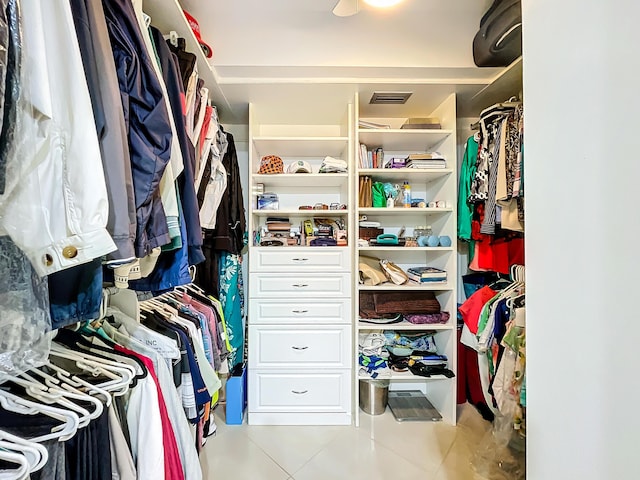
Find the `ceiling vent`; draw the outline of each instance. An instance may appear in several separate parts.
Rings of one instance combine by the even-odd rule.
[[[405,104],[408,99],[412,94],[414,92],[374,92],[368,104],[398,105]]]

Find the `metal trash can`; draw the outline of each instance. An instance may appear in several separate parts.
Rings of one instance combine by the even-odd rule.
[[[371,415],[379,415],[384,413],[386,409],[388,401],[388,396],[389,380],[361,379],[359,381],[359,406],[362,411]]]

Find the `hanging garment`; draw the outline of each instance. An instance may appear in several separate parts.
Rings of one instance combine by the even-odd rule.
[[[186,40],[183,38],[177,38],[175,44],[170,41],[168,43],[171,50],[176,56],[178,61],[178,69],[181,75],[182,89],[186,92],[189,80],[196,66],[197,58],[195,54],[186,51]]]
[[[22,1],[24,35],[23,64],[31,76],[22,83],[25,94],[19,114],[19,124],[25,128],[16,139],[8,160],[5,194],[0,200],[0,234],[7,233],[29,258],[39,275],[46,275],[102,257],[116,248],[106,229],[108,214],[108,200],[90,99],[70,9],[68,2],[60,0],[42,2]],[[65,52],[65,62],[60,62],[60,52]]]
[[[130,0],[102,0],[113,50],[121,95],[121,99],[126,123],[129,127],[128,133],[136,207],[137,226],[135,248],[136,257],[143,258],[154,249],[170,242],[165,212],[161,202],[159,190],[160,181],[171,156],[171,126],[161,87],[155,74],[153,59],[149,57]]]
[[[0,236],[0,332],[0,382],[3,381],[4,374],[18,374],[43,363],[48,358],[49,342],[47,334],[51,328],[51,323],[48,299],[48,277],[38,277],[26,255],[6,236]]]
[[[111,467],[113,480],[136,480],[137,476],[134,462],[121,425],[113,403],[108,407],[110,443],[111,461]]]
[[[229,367],[231,371],[237,365],[243,363],[244,330],[243,327],[243,300],[242,296],[243,286],[242,278],[241,257],[236,255],[225,252],[220,258],[219,271],[221,272],[220,279],[220,287],[219,298],[223,306],[224,312],[224,317],[226,321],[228,338],[232,348],[229,357]]]
[[[135,202],[126,127],[123,114],[117,75],[103,8],[101,2],[85,0],[70,0],[83,64],[91,98],[101,154],[109,202],[109,212],[107,228],[118,249],[107,256],[108,261],[131,261],[135,258],[134,245],[136,229]]]
[[[473,214],[473,205],[468,202],[471,186],[471,182],[475,175],[478,153],[478,143],[474,134],[468,138],[460,172],[459,182],[458,205],[458,217],[457,236],[462,240],[471,241],[471,225]]]
[[[502,132],[505,127],[506,122],[506,118],[492,125],[493,131],[492,136],[494,140],[493,147],[490,158],[486,200],[485,205],[485,216],[479,231],[484,234],[494,234],[496,230],[496,192],[499,164],[499,154],[501,146]]]
[[[244,246],[246,225],[246,221],[242,188],[235,145],[232,134],[226,133],[228,141],[228,147],[223,159],[223,164],[227,173],[227,188],[225,192],[224,199],[220,204],[217,214],[216,229],[205,232],[206,244],[211,248],[228,252],[234,254],[240,254]]]
[[[20,30],[22,22],[18,0],[3,0],[0,4],[0,41],[4,47],[0,53],[0,96],[3,100],[0,105],[0,195],[5,194],[7,161],[14,139],[18,109],[18,102],[21,94],[20,83],[20,72],[22,60],[22,36]]]
[[[173,117],[177,132],[175,139],[180,145],[183,157],[184,170],[178,178],[178,191],[183,210],[183,220],[186,224],[186,240],[188,247],[188,257],[189,265],[197,265],[205,260],[202,250],[203,237],[199,218],[198,205],[195,187],[195,151],[190,143],[186,132],[183,100],[184,94],[181,85],[175,57],[171,52],[161,33],[158,29],[151,27],[151,33],[156,45],[157,53],[172,109]]]

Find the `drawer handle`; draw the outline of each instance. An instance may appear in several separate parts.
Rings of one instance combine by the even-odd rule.
[[[290,347],[295,350],[305,350],[309,348],[308,346],[301,347],[295,346]]]
[[[308,310],[294,310],[291,312],[298,314],[308,313]]]
[[[310,286],[307,284],[294,284],[293,286],[298,288],[302,288]]]
[[[292,393],[299,395],[305,394],[308,393],[308,390],[300,391],[292,390]]]
[[[308,261],[310,259],[306,258],[293,258],[293,261],[300,262]]]

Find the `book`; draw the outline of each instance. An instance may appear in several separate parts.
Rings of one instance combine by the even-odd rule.
[[[442,128],[440,124],[404,124],[399,128],[404,129],[440,129]]]
[[[411,273],[418,276],[422,278],[442,278],[442,277],[446,278],[447,274],[446,270],[439,269],[435,267],[425,266],[417,266],[415,267],[410,267],[407,269],[407,273]]]
[[[424,284],[439,283],[446,283],[447,281],[446,275],[445,277],[435,278],[423,278],[414,274],[407,272],[407,277],[412,281],[416,283]]]
[[[437,152],[424,152],[422,153],[417,153],[409,154],[405,159],[406,161],[413,160],[445,160],[444,156]]]

